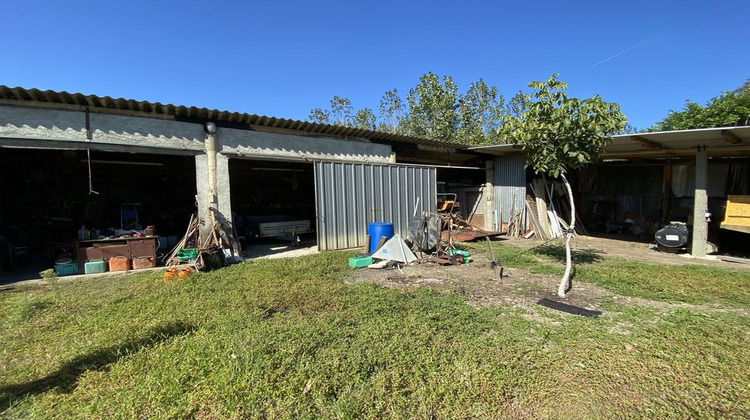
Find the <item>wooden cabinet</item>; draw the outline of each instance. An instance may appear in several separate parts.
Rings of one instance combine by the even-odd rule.
[[[80,241],[76,242],[76,256],[79,272],[83,274],[86,261],[97,259],[107,259],[118,256],[124,256],[128,258],[132,261],[134,257],[152,257],[156,262],[156,250],[158,246],[158,237],[153,236],[149,237],[139,237],[110,239],[90,240]]]

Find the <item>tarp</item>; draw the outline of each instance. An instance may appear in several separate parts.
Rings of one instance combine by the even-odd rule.
[[[440,239],[441,225],[441,219],[436,215],[413,218],[408,227],[408,236],[417,247],[422,251],[429,252],[435,249],[439,243]]]
[[[409,263],[417,259],[417,258],[398,234],[395,234],[392,238],[387,241],[379,250],[372,254],[372,258],[377,259],[399,261],[397,262]]]

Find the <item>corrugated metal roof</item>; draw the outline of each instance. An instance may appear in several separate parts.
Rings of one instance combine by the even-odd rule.
[[[368,130],[265,116],[203,108],[180,106],[104,96],[86,95],[79,93],[58,92],[50,90],[28,89],[19,87],[11,88],[0,84],[0,100],[31,102],[75,106],[142,113],[146,116],[171,116],[177,119],[189,119],[230,123],[238,125],[257,126],[296,131],[310,135],[322,135],[342,137],[353,140],[366,140],[378,142],[405,143],[432,147],[449,151],[467,149],[465,145],[454,143]]]
[[[709,155],[726,157],[739,156],[748,156],[750,152],[750,127],[718,127],[720,128],[699,129],[657,132],[617,135],[612,137],[612,142],[606,146],[600,157],[604,159],[611,158],[661,158],[688,157],[695,156],[695,148],[705,146]]]
[[[612,142],[606,145],[600,155],[600,159],[661,158],[687,158],[694,157],[696,148],[705,146],[710,156],[725,157],[750,156],[750,127],[746,126],[659,132],[628,134],[612,136]],[[483,153],[500,156],[516,153],[521,153],[520,146],[512,144],[472,147],[468,149]]]

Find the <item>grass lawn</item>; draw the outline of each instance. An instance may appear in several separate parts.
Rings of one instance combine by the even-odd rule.
[[[590,260],[579,253],[576,281],[598,284],[615,294],[691,305],[652,307],[626,304],[616,298],[602,304],[606,315],[596,318],[577,317],[548,311],[542,319],[527,317],[523,310],[505,305],[478,309],[466,304],[463,297],[430,289],[392,290],[369,284],[345,285],[349,253],[332,252],[291,260],[255,260],[165,284],[160,272],[108,277],[0,293],[0,418],[382,418],[749,418],[750,410],[750,271],[730,271],[696,266],[664,267],[611,259]],[[498,250],[506,266],[556,273],[560,269],[559,249],[549,248],[520,253],[515,250]]]

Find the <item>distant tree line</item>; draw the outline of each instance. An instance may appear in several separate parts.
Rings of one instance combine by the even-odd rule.
[[[313,122],[343,126],[473,145],[501,144],[507,141],[497,133],[503,122],[509,118],[518,116],[528,109],[528,96],[520,91],[508,100],[498,92],[498,87],[488,85],[482,78],[470,85],[463,95],[451,76],[440,77],[431,72],[421,76],[418,84],[403,98],[395,88],[383,93],[377,113],[369,108],[355,109],[347,97],[334,96],[328,108],[315,108],[310,111],[309,120]],[[734,91],[725,91],[701,105],[688,99],[682,111],[670,111],[663,120],[646,129],[640,129],[626,123],[617,134],[635,133],[643,131],[663,131],[732,126],[750,126],[750,78],[743,85]]]
[[[709,99],[704,106],[694,102],[687,100],[682,111],[670,111],[663,121],[658,122],[646,131],[663,131],[735,126],[750,126],[750,78],[742,86],[735,90],[722,92],[719,96]]]
[[[365,129],[472,145],[496,144],[501,142],[497,131],[504,117],[518,113],[523,107],[524,96],[519,92],[506,103],[504,96],[498,93],[498,87],[487,85],[483,78],[471,84],[466,92],[461,94],[454,80],[449,76],[440,77],[431,72],[421,76],[418,84],[403,99],[396,88],[383,93],[377,115],[371,108],[364,108],[355,110],[350,100],[345,97],[335,96],[331,99],[329,108],[315,108],[310,111],[309,120],[313,122]]]

